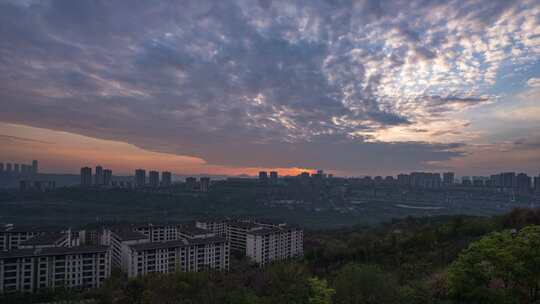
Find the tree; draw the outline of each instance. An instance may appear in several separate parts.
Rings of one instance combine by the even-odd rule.
[[[309,304],[331,304],[332,297],[335,292],[334,289],[328,287],[326,279],[321,280],[316,277],[308,278],[308,284],[310,289],[310,293],[308,301]]]
[[[449,292],[452,297],[459,300],[480,303],[534,303],[540,299],[539,289],[540,283],[540,226],[529,226],[524,228],[515,235],[510,230],[492,233],[473,243],[467,248],[451,266],[449,270]]]
[[[341,269],[337,274],[336,278],[333,285],[336,291],[335,298],[335,303],[340,304],[373,304],[396,303],[399,301],[399,295],[397,289],[397,282],[391,275],[384,272],[377,266],[371,265],[348,264]]]

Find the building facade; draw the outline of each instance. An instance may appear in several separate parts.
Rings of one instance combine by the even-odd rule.
[[[42,289],[65,287],[70,288],[99,288],[105,279],[110,276],[110,257],[108,247],[104,246],[96,247],[60,247],[33,249],[19,249],[0,253],[0,293],[17,292],[33,292]]]
[[[184,239],[173,241],[148,243],[129,246],[129,251],[124,257],[125,259],[123,271],[131,278],[151,273],[169,273],[177,271],[190,272],[197,272],[209,270],[226,271],[229,269],[229,245],[226,239],[218,237],[207,238]]]

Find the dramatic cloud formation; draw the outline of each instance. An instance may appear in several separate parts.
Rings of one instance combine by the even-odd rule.
[[[471,155],[471,143],[482,137],[482,132],[469,129],[474,122],[464,116],[464,112],[499,102],[503,94],[497,89],[501,70],[537,68],[540,51],[539,1],[244,1],[50,1],[14,0],[0,2],[0,121],[74,133],[96,138],[129,143],[146,150],[198,158],[211,165],[235,167],[321,167],[349,173],[387,172],[431,168]],[[538,77],[522,83],[538,87]]]

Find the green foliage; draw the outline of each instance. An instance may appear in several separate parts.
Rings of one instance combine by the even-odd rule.
[[[456,299],[470,301],[478,303],[534,303],[540,299],[539,289],[540,283],[540,226],[529,226],[524,228],[516,234],[509,230],[498,232],[494,232],[471,244],[450,267],[449,276],[450,295]]]
[[[374,304],[397,303],[399,298],[396,281],[392,276],[382,271],[378,266],[370,265],[348,264],[338,272],[333,285],[336,291],[335,304]]]
[[[322,280],[315,277],[311,277],[313,278],[308,279],[309,289],[310,287],[310,293],[308,301],[309,304],[331,304],[332,297],[335,293],[334,289],[328,287],[326,280]]]

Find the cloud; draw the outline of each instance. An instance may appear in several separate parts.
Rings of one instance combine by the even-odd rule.
[[[540,78],[531,78],[527,81],[527,85],[534,88],[540,87]]]
[[[325,167],[339,169],[369,170],[363,159],[399,166],[403,154],[411,158],[409,166],[420,168],[429,162],[461,156],[460,132],[466,121],[456,120],[454,114],[494,101],[490,92],[500,66],[516,59],[515,50],[519,50],[520,65],[530,65],[538,55],[540,44],[535,37],[539,5],[533,1],[494,1],[487,4],[482,1],[302,1],[292,3],[288,1],[185,1],[178,3],[163,1],[51,1],[4,2],[0,4],[0,105],[5,111],[0,112],[0,120],[71,132],[99,138],[128,142],[149,150],[199,157],[210,163],[231,166]]]

